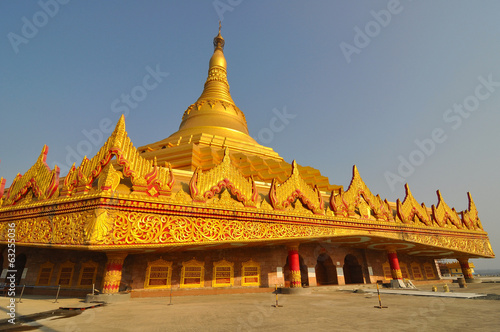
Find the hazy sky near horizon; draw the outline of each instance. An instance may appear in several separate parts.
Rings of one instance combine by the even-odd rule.
[[[36,160],[44,144],[50,146],[47,161],[52,168],[56,162],[64,176],[72,162],[79,164],[84,154],[93,156],[104,142],[122,112],[126,113],[127,130],[136,147],[161,140],[177,130],[184,110],[201,95],[213,47],[212,42],[221,19],[232,98],[247,117],[250,134],[261,143],[274,149],[286,160],[317,168],[334,183],[348,187],[354,164],[373,193],[392,201],[405,198],[404,183],[408,183],[415,198],[429,207],[437,204],[436,190],[440,189],[445,201],[459,211],[467,209],[467,191],[471,192],[495,253],[500,254],[500,224],[495,217],[500,183],[499,125],[500,85],[500,2],[496,1],[337,1],[251,1],[247,0],[189,1],[99,1],[56,0],[22,1],[0,0],[0,101],[2,138],[0,142],[0,176],[7,178],[7,188],[17,173],[25,173]],[[269,133],[275,112],[290,114],[282,130]],[[498,259],[473,261],[478,268],[500,268]]]

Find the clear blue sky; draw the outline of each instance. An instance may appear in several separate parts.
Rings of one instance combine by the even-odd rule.
[[[18,172],[23,173],[34,163],[44,144],[49,146],[48,165],[59,164],[64,176],[72,154],[90,148],[90,157],[95,154],[100,146],[81,142],[88,140],[83,131],[91,132],[108,119],[115,124],[121,111],[127,110],[127,130],[136,147],[160,140],[177,130],[183,112],[201,94],[213,48],[212,42],[222,18],[232,97],[246,115],[251,135],[257,139],[264,128],[269,128],[274,108],[297,116],[265,143],[288,160],[320,169],[333,183],[348,186],[354,163],[372,192],[391,201],[404,198],[404,182],[408,182],[415,198],[429,206],[437,203],[436,189],[440,189],[446,202],[460,211],[467,208],[467,191],[471,192],[496,253],[500,254],[500,225],[497,219],[500,158],[499,151],[500,55],[500,2],[496,1],[372,1],[251,1],[247,0],[193,1],[61,1],[41,0],[46,12],[37,1],[2,0],[0,4],[0,108],[1,112],[0,175],[7,179],[7,187]],[[500,268],[500,259],[488,260],[475,260],[479,268]],[[148,70],[163,72],[157,81],[147,81],[150,91],[143,88]],[[121,98],[133,92],[136,99],[129,107]],[[402,159],[413,164],[411,170],[401,168]],[[416,140],[429,143],[422,148],[415,144]],[[435,130],[433,148],[429,142]]]

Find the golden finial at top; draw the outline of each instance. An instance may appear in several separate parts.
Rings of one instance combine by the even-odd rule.
[[[225,42],[222,36],[221,35],[221,21],[219,21],[219,30],[218,35],[214,38],[213,42],[214,46],[214,50],[218,49],[218,48],[222,50],[224,49]]]

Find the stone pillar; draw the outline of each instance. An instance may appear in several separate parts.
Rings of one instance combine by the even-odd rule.
[[[301,287],[301,277],[300,266],[298,248],[298,243],[297,245],[293,245],[288,247],[288,262],[291,275],[291,280],[290,287]]]
[[[388,258],[391,270],[391,272],[393,280],[401,280],[403,279],[396,250],[395,249],[391,247],[392,248],[387,248],[388,254]]]
[[[459,258],[458,260],[460,264],[462,272],[463,275],[466,280],[470,280],[474,279],[471,268],[470,269],[469,263],[467,258]]]
[[[122,271],[123,263],[128,253],[106,253],[108,259],[105,270],[103,292],[105,294],[109,294],[118,293],[122,275]]]

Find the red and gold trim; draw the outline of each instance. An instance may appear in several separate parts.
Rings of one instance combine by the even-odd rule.
[[[128,253],[107,253],[108,261],[106,265],[106,269],[104,279],[103,294],[109,294],[118,293],[122,275],[123,263]]]
[[[458,260],[460,264],[462,272],[463,275],[465,279],[474,279],[474,277],[472,273],[472,269],[471,269],[467,258],[459,258]]]
[[[391,269],[392,278],[395,280],[399,279],[403,279],[402,274],[398,259],[396,250],[393,248],[388,248],[388,258]]]
[[[289,267],[291,274],[291,279],[290,286],[294,288],[301,287],[301,278],[300,265],[298,249],[298,245],[293,245],[288,248],[288,259]]]

